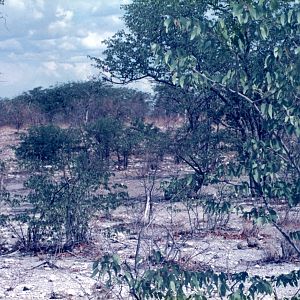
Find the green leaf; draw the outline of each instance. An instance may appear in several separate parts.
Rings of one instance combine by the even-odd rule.
[[[226,296],[227,288],[226,284],[223,282],[222,282],[219,288],[220,292],[220,294],[223,298],[224,297]]]
[[[290,25],[291,21],[293,12],[294,11],[290,10],[288,12],[288,22]]]
[[[266,39],[268,35],[268,31],[266,26],[262,25],[260,27],[260,31],[261,35],[264,40]]]
[[[195,39],[196,36],[200,35],[201,31],[201,30],[200,26],[196,25],[193,27],[193,29],[191,35],[190,41],[191,39],[191,41]]]
[[[271,119],[273,116],[273,108],[272,104],[269,104],[268,107],[268,114]]]
[[[266,115],[267,109],[267,104],[266,103],[262,103],[261,106],[261,111],[263,115]]]
[[[165,19],[164,24],[165,27],[166,29],[167,34],[169,30],[169,26],[171,22],[171,17],[170,19],[169,17]]]
[[[267,72],[266,77],[268,85],[270,86],[272,82],[271,76],[270,72]]]
[[[177,82],[177,73],[175,72],[172,77],[172,82],[175,86]]]
[[[166,64],[168,64],[170,56],[172,55],[172,51],[170,50],[168,50],[165,55],[164,60]]]
[[[244,49],[244,45],[242,41],[240,40],[242,39],[238,39],[239,48],[243,53]]]
[[[271,6],[272,10],[277,10],[279,8],[279,4],[277,0],[271,0]]]
[[[183,88],[184,86],[185,80],[185,76],[181,76],[179,82],[180,87]]]
[[[253,172],[253,178],[255,181],[255,182],[259,183],[260,181],[260,175],[257,169],[254,169]]]
[[[224,19],[221,19],[219,20],[220,26],[223,30],[225,26],[225,24]]]
[[[280,19],[281,25],[284,26],[285,26],[286,22],[286,18],[284,12],[282,15],[281,13]]]
[[[263,225],[267,223],[266,220],[266,218],[264,217],[258,217],[255,221],[259,227],[260,226]]]
[[[281,58],[282,56],[282,49],[278,47],[275,47],[273,53],[274,53],[274,57],[277,58]]]
[[[273,209],[271,209],[270,208],[269,213],[270,217],[269,215],[271,221],[276,222],[278,218],[277,212]]]
[[[269,63],[271,56],[272,55],[268,54],[265,59],[264,63],[264,67],[265,69],[269,67],[268,66],[270,62]]]
[[[120,259],[118,255],[114,254],[112,257],[114,263],[118,265],[120,265]]]
[[[295,232],[290,232],[290,234],[289,234],[291,239],[296,240],[300,240],[300,231],[293,231]]]
[[[238,18],[239,23],[243,22],[242,21],[243,8],[243,4],[239,3],[235,3],[234,2],[233,7],[232,13],[233,11],[233,16]]]
[[[175,295],[176,291],[176,286],[174,282],[174,281],[171,280],[169,284],[170,289]]]
[[[249,4],[249,8],[250,16],[251,16],[253,20],[257,20],[258,16],[257,17],[257,12],[254,6],[250,5]]]

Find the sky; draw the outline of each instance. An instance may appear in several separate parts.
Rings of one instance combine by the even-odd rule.
[[[91,64],[88,55],[100,57],[106,46],[101,42],[125,27],[121,18],[122,12],[120,5],[130,3],[130,0],[5,0],[5,5],[0,7],[0,12],[4,17],[0,21],[0,97],[12,97],[20,94],[25,91],[40,86],[45,87],[65,82],[86,80],[97,74],[97,70]],[[147,83],[141,82],[134,86],[147,91]]]

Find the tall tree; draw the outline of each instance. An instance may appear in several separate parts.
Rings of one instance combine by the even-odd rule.
[[[271,222],[287,239],[300,254],[292,239],[300,236],[299,232],[287,233],[277,223],[278,215],[270,206],[271,201],[279,198],[292,207],[300,203],[300,158],[299,154],[300,134],[300,107],[299,103],[300,69],[300,5],[298,1],[266,0],[245,0],[241,1],[205,0],[170,1],[162,0],[153,1],[137,0],[124,7],[127,31],[120,31],[112,38],[106,41],[107,47],[105,60],[93,58],[97,65],[111,81],[127,82],[145,77],[150,77],[161,83],[179,88],[190,93],[208,94],[212,103],[220,102],[220,108],[214,118],[215,123],[235,132],[237,136],[235,162],[227,166],[220,162],[219,177],[225,168],[227,173],[239,176],[243,173],[248,175],[253,196],[262,197],[265,204],[258,213],[254,209],[253,214],[259,222]]]

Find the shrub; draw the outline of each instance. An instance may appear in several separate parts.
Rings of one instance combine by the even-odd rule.
[[[108,210],[116,207],[121,199],[125,198],[127,193],[109,187],[108,181],[110,174],[102,161],[97,158],[91,146],[80,131],[69,129],[62,129],[51,125],[31,128],[28,133],[21,136],[21,142],[15,153],[23,166],[32,171],[30,178],[26,181],[25,186],[31,192],[22,200],[30,204],[29,208],[13,219],[27,225],[27,232],[22,241],[24,249],[37,251],[41,248],[52,248],[59,247],[63,249],[72,249],[78,243],[88,241],[89,227],[89,222],[95,213],[102,209]],[[102,195],[98,192],[100,187],[105,191]]]

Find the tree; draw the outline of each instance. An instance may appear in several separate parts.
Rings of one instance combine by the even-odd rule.
[[[151,1],[141,0],[125,6],[124,20],[128,30],[118,32],[114,37],[106,41],[107,47],[105,60],[93,58],[99,68],[109,73],[108,80],[125,83],[149,76],[158,82],[181,89],[183,93],[205,95],[214,103],[219,103],[219,109],[205,110],[203,123],[213,120],[208,131],[215,135],[218,128],[222,128],[227,137],[222,142],[228,143],[235,150],[233,159],[226,165],[223,160],[215,169],[215,174],[209,174],[217,181],[228,181],[232,177],[248,176],[249,180],[236,186],[237,190],[241,190],[247,195],[262,199],[263,205],[258,209],[254,208],[248,215],[260,224],[271,223],[277,228],[299,256],[300,252],[293,240],[299,239],[300,231],[291,232],[278,224],[279,216],[274,206],[274,200],[281,200],[291,208],[300,204],[300,158],[299,154],[300,134],[299,84],[300,80],[300,28],[300,4],[295,1],[268,0],[232,1],[191,1]],[[194,131],[187,143],[193,145],[193,139],[203,147],[208,139]],[[197,152],[192,147],[188,154],[194,160]],[[233,140],[226,139],[230,134],[237,138]]]
[[[250,186],[255,194],[263,198],[265,202],[264,212],[262,216],[256,215],[260,222],[271,222],[288,240],[293,245],[299,256],[299,251],[290,238],[297,238],[297,233],[286,233],[277,223],[278,214],[270,207],[272,200],[278,198],[283,199],[291,206],[297,206],[300,200],[299,194],[300,166],[299,156],[297,152],[300,137],[299,100],[299,18],[299,5],[291,1],[264,1],[256,2],[234,3],[224,6],[216,0],[213,7],[214,11],[213,16],[207,17],[208,27],[200,20],[193,20],[182,15],[179,19],[170,15],[166,18],[164,25],[168,31],[180,32],[182,36],[186,36],[192,41],[204,43],[197,48],[205,54],[205,44],[213,41],[212,52],[216,60],[221,66],[217,69],[210,67],[188,47],[173,47],[168,43],[154,45],[155,52],[174,74],[173,82],[180,86],[200,90],[209,87],[227,106],[222,118],[238,131],[244,144],[244,151],[237,152],[238,156],[237,162],[239,166],[243,166],[250,179]],[[228,109],[239,109],[232,117]],[[283,174],[290,174],[288,181]]]

